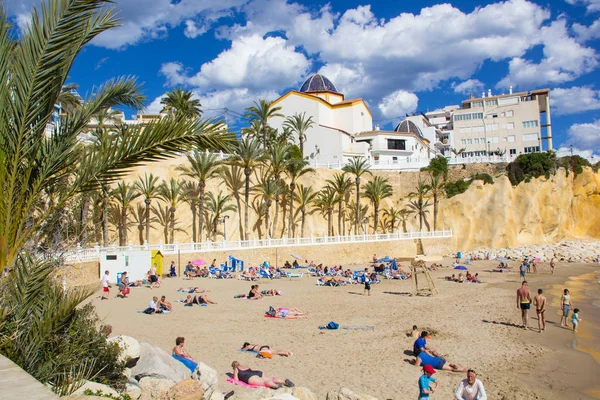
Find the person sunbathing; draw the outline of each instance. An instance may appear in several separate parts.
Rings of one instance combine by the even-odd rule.
[[[177,290],[180,292],[195,293],[206,293],[211,291],[209,290],[205,290],[201,289],[198,287],[189,287],[187,288],[181,287]]]
[[[252,285],[247,297],[250,300],[256,300],[262,298],[262,294],[260,293],[258,289],[259,285]]]
[[[280,388],[284,385],[288,387],[294,387],[294,384],[289,379],[281,380],[275,377],[264,377],[263,371],[253,370],[247,366],[243,365],[236,361],[233,361],[231,365],[233,369],[233,378],[234,380],[243,382],[249,385],[259,386],[263,386],[274,389]]]
[[[262,290],[260,293],[264,296],[276,296],[281,295],[282,292],[280,290],[274,289],[269,289],[267,290]],[[257,287],[259,286],[257,285],[256,285]]]
[[[244,342],[243,346],[242,346],[241,350],[245,351],[249,351],[258,353],[262,353],[264,352],[272,354],[272,355],[289,356],[293,355],[293,353],[288,351],[273,350],[267,345],[263,345],[251,344],[248,342]]]
[[[191,306],[195,304],[199,305],[206,304],[217,304],[209,299],[206,295],[200,295],[196,296],[188,295],[185,301],[184,302],[184,306]]]
[[[166,296],[162,295],[160,299],[157,304],[158,308],[163,309],[161,310],[173,311],[173,309],[172,304],[168,301],[166,300]]]
[[[308,314],[302,311],[297,308],[291,308],[278,308],[277,313],[276,311],[275,317],[280,318],[306,318]]]
[[[459,366],[456,364],[449,363],[442,357],[435,357],[425,352],[421,352],[415,359],[410,361],[414,366],[420,367],[423,365],[430,365],[435,369],[448,371],[455,372],[467,372],[467,369]]]

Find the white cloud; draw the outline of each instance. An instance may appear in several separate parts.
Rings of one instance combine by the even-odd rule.
[[[198,26],[195,21],[191,20],[186,20],[185,23],[186,27],[184,31],[185,36],[189,38],[195,38],[202,35],[208,31],[209,27],[204,25]]]
[[[457,93],[467,95],[473,94],[479,96],[484,89],[484,84],[480,81],[476,79],[469,79],[458,84],[454,83],[452,85],[454,92]]]
[[[578,23],[574,23],[572,27],[573,31],[577,34],[577,39],[581,42],[585,42],[593,39],[600,38],[600,20],[595,20],[590,26],[586,26]]]
[[[539,64],[518,56],[509,61],[509,74],[498,83],[497,87],[508,87],[509,85],[525,87],[532,87],[550,84],[558,84],[571,81],[595,69],[598,65],[598,58],[594,49],[581,45],[575,38],[570,36],[564,19],[559,19],[546,26],[542,27],[536,35],[543,46],[543,57]]]
[[[557,115],[574,114],[592,110],[600,110],[600,91],[587,86],[579,87],[575,86],[570,88],[556,88],[551,91],[551,105]]]
[[[415,111],[418,105],[418,97],[413,93],[402,90],[398,90],[384,97],[378,107],[382,114],[384,116],[388,118],[398,117],[402,117],[411,112]]]
[[[568,3],[572,5],[576,5],[580,4],[586,6],[588,12],[596,12],[600,11],[600,0],[564,0]]]
[[[571,144],[576,148],[588,150],[598,153],[600,150],[600,120],[596,120],[591,123],[581,123],[573,124],[569,129],[567,133],[567,144]]]
[[[585,150],[573,147],[571,154],[571,147],[562,146],[555,150],[558,157],[562,157],[574,155],[578,155],[589,160],[589,161],[594,162],[600,161],[600,155],[592,150]]]
[[[257,90],[278,90],[297,82],[306,72],[309,66],[309,61],[302,53],[296,52],[293,46],[289,45],[285,39],[278,37],[271,37],[263,38],[257,35],[234,39],[231,48],[222,52],[213,60],[202,65],[199,72],[192,76],[187,76],[182,65],[175,63],[164,64],[161,70],[171,84],[179,84],[184,83],[192,87],[213,89],[246,88]]]

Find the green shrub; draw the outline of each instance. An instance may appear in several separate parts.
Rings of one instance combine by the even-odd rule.
[[[455,182],[448,182],[445,187],[446,189],[446,194],[448,198],[450,198],[454,196],[462,193],[466,191],[470,185],[471,181],[462,180],[462,179]]]
[[[442,175],[445,181],[447,179],[448,171],[448,162],[446,158],[442,156],[438,156],[432,159],[427,167],[421,168],[421,171],[431,172],[434,176],[438,176]]]
[[[512,184],[516,186],[521,182],[525,180],[529,181],[531,178],[543,176],[549,178],[554,171],[554,158],[552,153],[532,153],[519,155],[516,160],[508,164],[507,169],[508,177]]]
[[[568,171],[573,171],[576,176],[583,172],[583,167],[592,167],[591,163],[587,160],[583,158],[578,155],[572,156],[567,156],[559,158],[557,161],[558,166],[566,169],[568,175]]]
[[[494,183],[494,179],[493,178],[490,174],[484,173],[475,173],[477,174],[473,174],[471,177],[472,180],[481,180],[485,183],[483,184],[492,184]]]

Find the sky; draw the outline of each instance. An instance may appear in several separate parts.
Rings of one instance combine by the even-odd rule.
[[[510,85],[516,92],[550,87],[554,146],[562,154],[568,154],[571,144],[578,154],[598,157],[600,153],[600,0],[554,0],[542,2],[515,0],[502,2],[459,0],[443,3],[434,1],[344,0],[115,0],[114,8],[121,18],[121,26],[101,34],[81,52],[70,73],[70,81],[79,84],[81,94],[86,97],[105,81],[118,76],[135,75],[143,85],[147,103],[146,112],[160,112],[160,97],[177,86],[192,90],[200,101],[207,116],[225,118],[236,129],[246,122],[238,117],[257,99],[273,100],[291,89],[298,89],[306,78],[317,72],[327,76],[347,98],[364,98],[373,114],[373,123],[389,130],[409,112],[424,112],[459,103],[471,94],[479,96],[490,88],[493,94],[507,93]],[[3,0],[14,26],[25,29],[34,4],[39,6],[41,0]],[[125,110],[128,118],[137,111]]]

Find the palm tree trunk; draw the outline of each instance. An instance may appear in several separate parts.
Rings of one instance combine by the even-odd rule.
[[[270,205],[267,203],[265,219],[265,229],[267,236],[267,237],[271,237],[270,233],[269,224],[269,217]]]
[[[199,192],[200,194],[198,207],[199,211],[198,232],[199,240],[202,243],[203,233],[204,206],[205,188],[206,184],[205,181],[200,181],[199,184]]]
[[[305,219],[305,212],[304,207],[301,211],[301,235],[302,239],[304,237]]]
[[[338,235],[341,236],[343,231],[342,230],[342,199],[340,199],[338,203]]]
[[[423,200],[421,199],[420,198],[418,202],[419,208],[419,221],[420,231],[424,230],[423,229],[423,214],[424,216],[423,210]]]
[[[434,228],[434,232],[437,228],[437,219],[438,207],[437,194],[434,194],[434,222],[433,226]]]
[[[375,202],[377,203],[374,203],[374,234],[377,234],[378,232],[379,213],[379,203]]]
[[[245,194],[244,192],[245,200],[245,204],[244,227],[244,236],[245,240],[249,240],[249,233],[248,229],[249,223],[249,205],[250,183],[250,176],[251,172],[252,172],[250,168],[245,168],[244,173],[246,177],[245,186]]]
[[[288,234],[288,238],[290,238],[294,237],[293,230],[293,202],[294,198],[293,197],[295,189],[295,183],[290,183],[290,194],[289,211]]]
[[[139,244],[142,245],[144,244],[144,236],[143,234],[144,230],[144,226],[140,224],[139,226],[138,224],[138,234]]]
[[[127,244],[127,230],[128,226],[127,225],[127,208],[123,205],[121,214],[121,218],[122,222],[121,221],[122,231],[122,238],[123,244],[120,245],[122,246],[126,246]]]
[[[332,209],[329,209],[328,212],[328,236],[333,236],[332,231]]]
[[[240,240],[244,240],[243,231],[243,227],[241,215],[238,219]],[[235,196],[237,207],[238,212],[242,213],[241,212],[241,200],[239,194],[236,194]]]
[[[275,236],[277,227],[279,210],[279,202],[280,198],[279,195],[276,195],[275,200],[275,214],[273,220],[272,228],[272,232],[271,237],[274,238]]]
[[[149,244],[150,242],[150,208],[151,200],[150,198],[146,198],[144,202],[145,202],[146,207],[145,224],[146,240]]]
[[[108,247],[108,214],[107,199],[106,195],[103,195],[102,204],[102,229],[103,243],[103,247]]]
[[[175,218],[175,211],[176,211],[175,207],[171,207],[170,212],[170,219],[171,217],[170,226],[170,242],[171,244],[174,243],[174,238]]]
[[[360,191],[359,193],[360,185],[360,178],[358,177],[357,176],[355,180],[356,184],[356,217],[355,234],[358,235],[359,224],[360,225],[362,221],[360,219]]]
[[[192,241],[195,242],[197,241],[197,225],[196,227],[197,217],[196,212],[197,208],[196,201],[191,201],[192,222]]]
[[[168,242],[168,236],[169,228],[169,224],[165,224],[163,231],[164,235],[164,241],[166,245]]]
[[[304,141],[303,134],[300,134],[299,137],[299,145],[301,152],[303,160],[304,158],[304,151],[303,153],[304,145]]]

